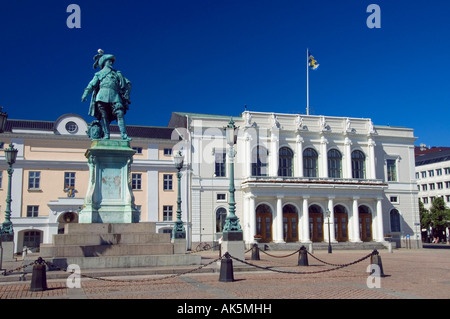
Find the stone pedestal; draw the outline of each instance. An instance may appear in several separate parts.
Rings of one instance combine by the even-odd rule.
[[[135,207],[131,186],[131,179],[130,166],[132,162],[132,158],[135,152],[130,146],[129,141],[123,140],[94,140],[85,155],[88,160],[89,170],[90,175],[88,188],[83,209],[79,212],[79,223],[135,223],[139,221],[139,213]]]
[[[245,261],[245,247],[243,239],[243,235],[242,231],[230,231],[223,233],[223,241],[221,245],[221,255],[223,256],[227,252],[232,256],[241,260]],[[233,260],[233,265],[237,265],[242,264],[236,260]]]
[[[1,243],[1,244],[2,261],[5,262],[16,261],[16,258],[14,258],[14,242],[12,241],[5,241]]]

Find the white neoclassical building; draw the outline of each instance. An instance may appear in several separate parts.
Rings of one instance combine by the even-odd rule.
[[[405,234],[420,246],[418,194],[415,178],[413,130],[409,128],[373,125],[371,119],[253,112],[245,111],[240,117],[232,117],[239,129],[235,159],[236,213],[240,220],[245,242],[249,244],[254,243],[254,236],[261,237],[262,242],[275,243],[298,242],[304,243],[317,242],[376,242],[393,241],[399,247]],[[228,146],[225,141],[224,127],[228,124],[231,116],[221,116],[174,112],[168,126],[176,127],[185,140],[175,147],[182,148],[186,156],[187,168],[183,178],[188,178],[189,217],[192,237],[192,242],[216,242],[222,235],[223,222],[228,211],[229,163]],[[330,234],[328,238],[328,219],[330,223]]]

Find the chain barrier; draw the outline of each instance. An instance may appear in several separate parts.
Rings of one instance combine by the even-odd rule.
[[[324,261],[307,252],[309,255],[318,261],[334,267],[334,268],[308,272],[300,271],[294,271],[272,268],[272,266],[268,267],[253,264],[233,256],[227,252],[223,255],[211,261],[196,268],[180,273],[157,278],[133,279],[124,280],[122,279],[112,279],[82,274],[78,274],[82,277],[103,281],[114,282],[150,282],[173,278],[192,273],[219,261],[225,258],[230,258],[247,265],[264,270],[280,273],[289,274],[315,274],[333,271],[336,270],[353,265],[365,260],[374,255],[378,255],[378,251],[375,250],[365,256],[352,262],[345,264],[333,264]],[[61,271],[68,272],[66,268],[62,268],[39,257],[38,259],[28,264],[19,266],[20,267],[3,272],[4,277],[5,275],[15,272],[36,264],[45,264],[49,267]],[[291,256],[300,251],[300,249],[286,256],[278,256],[267,254],[267,255],[278,258],[283,258]],[[72,270],[71,274],[74,274]]]
[[[79,274],[79,275],[83,277],[102,281],[115,282],[149,282],[162,280],[166,279],[173,278],[191,273],[197,271],[214,263],[223,258],[221,257],[218,258],[206,264],[201,265],[198,267],[194,269],[188,270],[184,272],[180,273],[157,278],[134,279],[122,280],[124,279],[112,279],[100,277],[90,276],[91,275]],[[67,272],[67,268],[65,269],[57,266],[50,262],[44,261],[45,264],[50,267],[62,271]],[[71,274],[75,273],[72,270]]]
[[[280,256],[272,255],[263,250],[260,249],[260,252],[262,252],[267,255],[271,257],[278,258],[284,258],[289,257],[299,252],[302,249],[299,249],[296,251],[290,254],[284,256]]]
[[[350,263],[340,265],[330,269],[321,270],[308,272],[292,271],[277,269],[276,269],[269,267],[265,267],[253,264],[228,254],[229,257],[237,261],[248,265],[257,268],[274,272],[292,274],[314,274],[328,272],[336,270],[356,264],[370,257],[375,254],[379,253],[375,250],[366,256],[359,259]]]
[[[5,270],[2,275],[5,276],[14,272],[18,272],[23,269],[30,266],[34,265],[37,262],[35,261],[31,262],[30,264],[22,265],[14,269],[12,269],[7,271]]]

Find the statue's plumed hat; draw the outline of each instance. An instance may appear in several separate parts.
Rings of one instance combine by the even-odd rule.
[[[94,70],[95,69],[98,67],[103,68],[105,61],[110,60],[115,61],[115,56],[110,54],[104,54],[104,52],[101,48],[100,50],[99,48],[98,53],[94,58],[95,62],[93,66]]]

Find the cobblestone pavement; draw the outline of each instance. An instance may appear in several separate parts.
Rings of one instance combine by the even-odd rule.
[[[48,289],[41,292],[30,292],[31,273],[27,275],[26,281],[0,282],[0,299],[174,299],[179,300],[182,306],[187,299],[347,299],[450,299],[450,249],[400,249],[390,253],[386,250],[379,250],[385,277],[369,277],[370,258],[344,268],[323,272],[318,272],[335,268],[308,256],[309,266],[297,266],[299,253],[286,257],[290,252],[280,251],[260,252],[261,261],[251,261],[251,253],[246,253],[246,261],[267,268],[264,270],[250,266],[240,267],[235,266],[233,282],[219,282],[220,262],[204,267],[204,271],[210,268],[209,272],[196,272],[170,277],[166,275],[141,275],[129,276],[130,268],[125,277],[118,269],[114,275],[101,280],[81,277],[81,288],[67,288],[67,272],[65,278],[53,279],[49,275],[47,281]],[[326,251],[315,251],[313,256],[332,264],[347,264],[368,255],[370,251],[336,251],[329,255]],[[216,252],[202,252],[203,264],[209,263],[218,257]],[[281,273],[277,270],[293,272],[294,273]],[[2,265],[8,270],[8,262]]]

